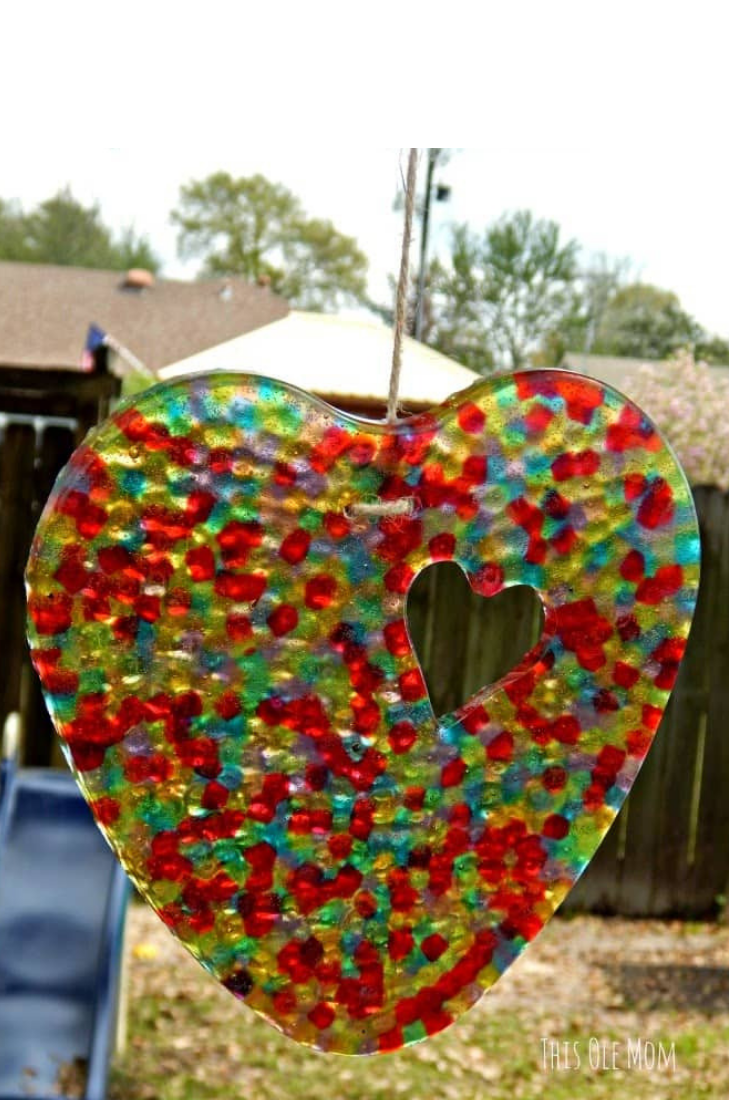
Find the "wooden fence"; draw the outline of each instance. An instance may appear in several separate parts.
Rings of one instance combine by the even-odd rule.
[[[711,487],[694,489],[702,540],[702,572],[699,599],[688,647],[674,691],[653,745],[629,798],[585,873],[564,904],[564,910],[584,910],[633,916],[677,916],[691,918],[717,915],[725,906],[724,896],[729,877],[729,495]],[[474,691],[505,674],[539,638],[542,613],[532,589],[512,589],[497,597],[492,606],[471,591],[458,566],[444,564],[432,567],[418,577],[409,596],[409,619],[436,713],[447,713],[465,701]]]
[[[680,675],[655,743],[623,809],[583,877],[565,904],[566,908],[645,916],[705,917],[722,909],[729,876],[729,509],[729,495],[711,487],[694,489],[702,536],[702,579],[696,616]],[[8,712],[19,709],[25,722],[27,763],[48,764],[53,756],[53,736],[26,648],[23,573],[32,534],[55,476],[90,426],[104,415],[118,384],[99,363],[94,374],[0,369],[0,677],[0,727]],[[450,712],[479,688],[501,676],[538,640],[542,610],[532,589],[512,589],[487,602],[473,594],[458,567],[444,563],[427,570],[416,581],[408,600],[409,619],[437,714]]]
[[[25,733],[25,763],[47,765],[53,756],[54,735],[29,658],[25,637],[25,617],[24,570],[34,529],[57,474],[88,431],[108,410],[110,398],[119,391],[119,381],[107,372],[103,351],[97,358],[94,372],[0,368],[0,731],[9,712],[21,711]]]

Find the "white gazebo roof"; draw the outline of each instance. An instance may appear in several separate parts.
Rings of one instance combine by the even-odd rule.
[[[388,391],[393,339],[391,328],[373,321],[352,317],[292,311],[285,317],[160,369],[158,377],[165,379],[205,371],[231,371],[258,374],[288,382],[302,389],[325,397],[366,401],[386,401]],[[403,341],[402,366],[399,395],[403,405],[425,406],[439,403],[451,394],[470,386],[480,376],[423,344],[407,337]]]

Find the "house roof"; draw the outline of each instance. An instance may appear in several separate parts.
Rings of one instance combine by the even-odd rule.
[[[0,262],[0,366],[78,369],[89,325],[95,324],[128,349],[153,373],[173,362],[285,316],[289,305],[269,290],[238,278],[214,279],[195,282],[155,279],[150,287],[135,289],[125,285],[125,273],[53,265]]]
[[[285,318],[163,368],[159,376],[165,379],[198,372],[227,370],[258,374],[284,381],[357,411],[384,404],[388,393],[393,344],[393,330],[380,323],[358,317],[291,311]],[[407,337],[403,341],[399,394],[401,403],[412,410],[430,407],[478,380],[478,375],[424,344]]]

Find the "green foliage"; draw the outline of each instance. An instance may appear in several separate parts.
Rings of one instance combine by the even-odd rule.
[[[179,253],[186,258],[203,255],[205,272],[211,275],[237,274],[254,281],[263,277],[278,278],[282,273],[266,257],[280,246],[281,227],[299,216],[299,205],[294,196],[282,185],[271,183],[260,175],[238,179],[225,172],[218,172],[203,180],[191,182],[180,189],[179,207],[171,213],[171,221],[179,227]]]
[[[107,268],[111,266],[112,248],[110,233],[101,221],[99,207],[85,208],[66,190],[47,200],[25,217],[26,234],[32,255],[46,263]]]
[[[534,366],[558,366],[568,350],[652,360],[667,359],[688,346],[708,364],[729,365],[729,341],[708,334],[682,307],[676,294],[647,284],[625,282],[629,263],[599,254],[580,270],[576,241],[561,242],[556,222],[535,220],[530,211],[521,211],[497,221],[480,238],[466,225],[453,226],[448,260],[431,262],[426,283],[423,339],[440,351],[478,372]]]
[[[697,357],[710,364],[729,365],[729,342],[716,336],[711,336],[684,310],[675,294],[648,284],[626,283],[627,262],[608,259],[603,255],[595,258],[590,266],[581,272],[578,281],[579,297],[576,310],[564,317],[557,329],[547,335],[535,360],[542,365],[557,366],[569,350],[651,360],[667,359],[686,347],[691,347]]]
[[[565,319],[577,310],[577,244],[573,240],[562,244],[557,223],[538,219],[525,210],[506,216],[488,228],[480,239],[466,224],[453,227],[448,263],[433,262],[430,273],[431,318],[426,341],[474,370],[486,373],[497,368],[518,369],[527,365],[534,350],[564,323]]]
[[[533,356],[534,365],[553,367],[559,366],[567,352],[571,350],[592,351],[608,307],[613,297],[623,284],[628,267],[627,261],[613,259],[602,253],[592,258],[590,262],[580,270],[576,284],[576,294],[571,307],[559,321],[556,327],[544,337],[540,348]]]
[[[597,302],[589,296],[590,284],[582,278],[582,305],[579,325],[571,331],[563,330],[562,335],[567,349],[579,349],[600,354],[655,360],[669,359],[682,349],[691,347],[697,357],[708,363],[729,365],[729,342],[718,337],[709,335],[694,318],[683,309],[677,296],[672,292],[647,284],[623,282],[623,272],[618,266],[611,271],[603,266],[602,301]]]
[[[304,309],[317,310],[336,305],[340,298],[361,301],[365,296],[367,259],[359,250],[354,239],[338,232],[330,221],[318,219],[303,219],[289,240],[282,242],[285,272],[281,281],[281,293],[288,300]]]
[[[146,239],[137,237],[131,228],[124,229],[117,240],[102,222],[98,205],[85,207],[75,199],[68,189],[64,189],[26,213],[16,204],[0,199],[0,260],[44,263],[123,271],[131,267],[143,267],[154,272],[159,269],[159,262]]]
[[[23,214],[18,204],[0,198],[0,259],[14,261],[25,261],[29,259],[29,253]]]
[[[265,280],[294,306],[311,310],[333,309],[345,301],[363,301],[366,289],[367,260],[354,239],[339,233],[330,221],[308,218],[296,196],[282,185],[271,182],[260,174],[236,179],[226,172],[217,172],[203,180],[194,181],[181,188],[178,208],[172,212],[171,219],[179,228],[179,252],[184,257],[200,256],[204,261],[204,273],[211,275],[238,274],[250,280]]]
[[[140,268],[155,273],[159,272],[160,262],[146,237],[137,237],[131,227],[126,227],[120,234],[114,247],[115,253],[113,260],[112,269],[127,270],[134,268]]]
[[[592,350],[599,354],[663,360],[684,347],[694,344],[702,335],[702,330],[693,318],[682,309],[678,298],[674,293],[646,284],[637,283],[621,287],[612,294],[600,322]]]
[[[696,357],[711,365],[729,366],[729,341],[717,336],[712,336],[702,333],[695,345],[694,350]]]

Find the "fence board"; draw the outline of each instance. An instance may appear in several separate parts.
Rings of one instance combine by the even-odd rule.
[[[670,762],[667,739],[661,732],[657,736],[635,782],[628,806],[624,853],[614,910],[625,916],[637,916],[651,911],[654,882],[654,872],[657,853],[662,843],[666,807],[664,793]]]
[[[467,688],[464,679],[464,671],[467,659],[469,606],[470,589],[463,573],[459,566],[451,562],[445,562],[430,569],[435,579],[432,588],[430,612],[432,619],[429,638],[429,662],[432,673],[429,689],[434,710],[437,715],[449,713],[465,702]]]
[[[674,694],[652,749],[630,797],[578,885],[568,899],[565,907],[646,916],[702,916],[715,911],[729,880],[729,714],[729,495],[711,487],[693,490],[702,529],[702,582],[695,621]],[[0,688],[0,724],[9,708],[24,704],[30,763],[47,763],[51,753],[51,734],[34,676],[29,675],[24,639],[23,569],[34,524],[58,471],[111,392],[108,378],[95,389],[89,379],[74,382],[81,390],[35,392],[26,371],[15,377],[0,370],[0,407],[21,416],[77,416],[78,431],[26,423],[6,425],[0,450],[0,651],[5,655]],[[423,665],[436,714],[452,711],[477,690],[504,675],[537,640],[541,626],[538,604],[531,590],[513,589],[489,601],[472,592],[458,567],[444,563],[424,571],[408,596],[408,623]],[[695,788],[699,747],[704,744],[700,788]]]
[[[25,730],[25,761],[29,766],[46,764],[50,761],[57,762],[58,752],[52,751],[57,741],[41,692],[40,683],[31,666],[27,648],[23,646],[24,665],[21,674],[22,696],[22,708]],[[32,526],[36,526],[59,471],[66,464],[77,443],[77,428],[50,425],[42,428],[37,445],[38,456],[33,487]]]
[[[20,707],[24,732],[24,763],[44,765],[52,761],[52,732],[29,661],[25,639],[25,607],[23,574],[33,530],[56,475],[88,430],[108,411],[110,399],[119,394],[120,381],[106,371],[105,351],[99,358],[92,373],[63,370],[30,370],[14,367],[0,367],[0,555],[0,652],[4,655],[0,677],[0,730],[9,711]]]
[[[466,663],[461,673],[465,683],[464,699],[507,674],[537,642],[541,634],[543,619],[540,603],[534,590],[526,586],[515,586],[487,599],[472,591],[469,585],[467,589],[468,607],[468,650]]]
[[[652,826],[659,836],[655,846],[651,871],[652,889],[646,909],[636,914],[641,915],[645,912],[655,916],[666,916],[681,912],[685,904],[688,883],[692,873],[690,854],[694,800],[693,782],[696,772],[705,697],[699,679],[696,688],[692,688],[692,679],[700,653],[699,646],[693,646],[687,653],[675,701],[670,702],[657,736],[665,745],[666,770],[662,788],[663,808],[661,819]]]
[[[0,622],[0,649],[3,667],[2,714],[20,708],[20,672],[23,660],[25,625],[25,604],[23,574],[33,529],[32,494],[27,489],[32,483],[35,458],[35,433],[31,425],[23,424],[5,426],[2,438],[2,449],[0,453],[0,522],[2,533],[0,540],[0,590],[3,594]]]
[[[718,895],[724,895],[729,868],[729,799],[726,794],[729,777],[729,636],[729,500],[723,494],[712,493],[709,498],[708,522],[705,526],[709,580],[715,594],[711,602],[711,628],[707,646],[703,654],[708,670],[708,696],[707,731],[696,839],[696,856],[693,870],[692,901],[698,912],[716,907]]]
[[[582,896],[578,887],[569,905],[636,916],[672,916],[695,918],[718,913],[717,898],[724,894],[729,876],[729,803],[724,792],[729,778],[729,753],[726,738],[729,701],[729,497],[715,488],[696,488],[694,494],[702,535],[702,578],[695,618],[679,677],[652,750],[628,800],[625,859],[621,862],[595,858],[584,877],[591,890]],[[704,749],[699,800],[696,804],[694,787],[700,744]]]
[[[695,620],[675,690],[653,746],[628,800],[586,871],[565,903],[565,908],[639,916],[703,917],[717,912],[717,899],[726,892],[729,875],[729,748],[726,731],[729,727],[729,496],[714,488],[697,488],[694,493],[702,534],[702,579]],[[454,570],[437,566],[418,579],[409,598],[409,620],[433,698],[441,704],[439,714],[459,704],[479,688],[504,675],[539,636],[532,593],[511,590],[502,597],[515,601],[499,607],[499,600],[483,600],[470,591]],[[694,784],[700,746],[704,746],[698,803]],[[467,646],[463,660],[462,624],[454,605],[464,607]]]
[[[437,715],[448,713],[460,706],[477,691],[497,680],[517,665],[524,654],[536,644],[541,632],[543,618],[538,598],[533,590],[525,586],[514,587],[487,599],[473,592],[461,568],[450,561],[427,567],[414,582],[408,595],[407,609],[408,625],[427,683],[432,704]]]
[[[702,905],[693,890],[696,825],[695,817],[702,809],[694,801],[694,777],[702,762],[699,757],[707,727],[708,698],[712,656],[719,571],[710,562],[714,556],[709,543],[715,501],[721,502],[723,496],[711,490],[697,489],[694,493],[702,536],[702,575],[696,611],[688,645],[670,702],[657,736],[665,741],[668,766],[663,793],[665,808],[660,826],[660,842],[657,846],[653,868],[653,889],[649,912],[657,917],[677,914],[698,915]],[[722,875],[718,865],[715,873]]]
[[[624,806],[620,813],[600,845],[592,860],[561,906],[563,912],[586,911],[613,914],[619,912],[619,903],[623,864],[619,853],[621,817],[625,812]]]

